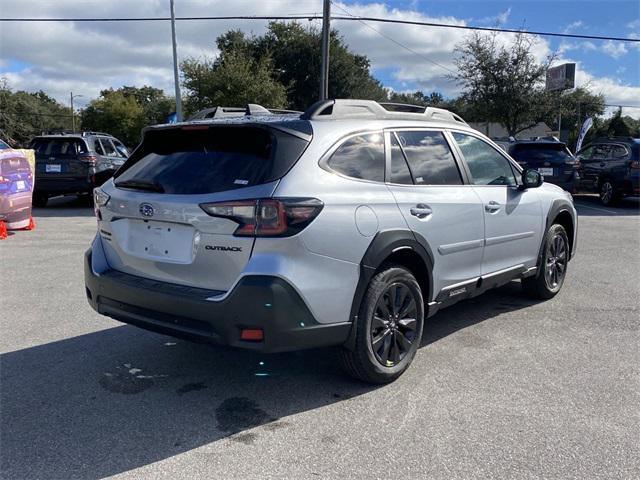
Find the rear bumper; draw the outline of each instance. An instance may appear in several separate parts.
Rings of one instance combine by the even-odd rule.
[[[31,214],[31,191],[9,195],[0,195],[0,217],[3,217],[7,223],[11,228],[11,224],[24,221],[29,219]]]
[[[36,177],[35,190],[37,193],[56,194],[79,193],[83,193],[92,192],[95,185],[88,177],[75,178],[71,177],[64,178],[40,177]]]
[[[97,312],[123,322],[156,332],[194,341],[244,348],[269,353],[339,345],[345,343],[350,333],[351,323],[318,324],[303,301],[292,286],[278,277],[266,276],[245,276],[222,301],[212,301],[206,299],[222,292],[193,288],[146,279],[110,270],[98,274],[93,271],[91,259],[92,252],[88,250],[85,255],[85,283],[88,301]],[[264,340],[260,342],[242,341],[239,334],[243,328],[262,329],[264,333]]]

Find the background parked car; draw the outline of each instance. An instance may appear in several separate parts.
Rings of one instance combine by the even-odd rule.
[[[542,139],[500,141],[496,142],[514,159],[524,168],[530,168],[535,169],[544,176],[545,182],[555,184],[572,193],[576,192],[579,185],[579,163],[564,143],[552,138]]]
[[[605,138],[597,139],[591,142],[577,153],[577,157],[581,165],[581,181],[580,186],[582,190],[599,192],[601,203],[607,206],[613,205],[623,196],[640,195],[640,138],[622,137],[624,138]]]
[[[36,160],[36,179],[35,190],[33,194],[33,205],[44,208],[50,196],[72,194],[92,194],[93,188],[101,185],[112,176],[128,157],[129,153],[126,147],[117,139],[109,134],[96,132],[85,132],[77,134],[64,134],[46,135],[35,137],[29,147],[35,150]]]
[[[31,215],[31,198],[33,183],[33,178],[31,168],[27,159],[21,152],[13,150],[4,142],[0,141],[0,216],[6,223],[7,229],[16,229],[28,227]]]

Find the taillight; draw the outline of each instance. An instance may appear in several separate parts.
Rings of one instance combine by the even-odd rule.
[[[579,169],[580,167],[580,162],[578,159],[572,160],[566,160],[565,162],[565,166],[567,167],[571,167],[574,169]]]
[[[0,183],[10,183],[10,179],[7,177],[0,176]]]
[[[640,161],[631,161],[630,164],[630,168],[633,169],[640,169]]]
[[[93,155],[81,155],[79,158],[79,160],[83,162],[88,163],[91,165],[95,165],[96,161],[97,161],[97,157]]]
[[[238,228],[234,231],[234,236],[277,237],[285,237],[297,234],[313,221],[323,208],[323,202],[314,198],[296,198],[292,199],[262,199],[199,204],[201,208],[209,215],[215,217],[227,218],[238,223]]]

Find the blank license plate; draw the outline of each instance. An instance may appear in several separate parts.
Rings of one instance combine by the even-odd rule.
[[[45,167],[46,174],[47,173],[60,173],[61,171],[61,165],[59,164],[47,164]]]
[[[194,230],[191,226],[165,222],[143,221],[129,220],[128,251],[137,256],[151,258],[157,260],[181,263],[190,263],[192,259]]]
[[[539,168],[538,171],[541,175],[545,176],[553,176],[554,172],[553,168]]]
[[[26,188],[26,186],[25,181],[21,180],[16,182],[16,186],[17,190],[25,190]]]

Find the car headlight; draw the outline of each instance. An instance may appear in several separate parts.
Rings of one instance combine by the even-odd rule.
[[[111,197],[99,188],[95,188],[94,191],[94,203],[95,207],[101,207],[105,206],[108,202],[110,198]]]

